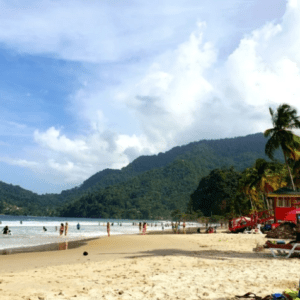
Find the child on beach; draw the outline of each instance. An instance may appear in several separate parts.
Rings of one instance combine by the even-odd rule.
[[[64,225],[65,224],[61,223],[60,230],[60,236],[62,236],[64,232]]]

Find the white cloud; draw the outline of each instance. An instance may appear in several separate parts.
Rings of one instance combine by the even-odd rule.
[[[42,166],[37,162],[35,161],[30,161],[23,159],[14,159],[2,157],[1,159],[0,157],[0,161],[13,165],[37,170],[37,169]]]
[[[160,9],[164,7],[161,1],[157,1],[157,14],[151,12],[151,23],[140,22],[147,14],[148,5],[136,7],[121,6],[127,19],[130,11],[133,19],[139,14],[137,21],[127,24],[121,10],[113,14],[108,12],[106,2],[91,2],[87,5],[81,1],[46,1],[36,2],[36,7],[24,8],[27,13],[16,11],[12,18],[4,17],[0,22],[0,41],[18,51],[33,54],[52,54],[59,58],[92,62],[117,61],[122,58],[140,56],[152,52],[146,61],[127,62],[123,65],[101,64],[90,67],[95,78],[87,80],[83,75],[82,86],[69,97],[69,110],[82,126],[70,136],[54,126],[46,130],[35,130],[34,137],[37,147],[35,157],[41,171],[52,180],[79,183],[96,172],[105,168],[121,168],[140,155],[152,154],[169,149],[174,146],[206,138],[222,138],[247,134],[262,131],[271,126],[268,107],[287,102],[300,108],[300,70],[300,31],[299,0],[289,0],[285,14],[280,22],[269,22],[244,36],[228,57],[220,56],[219,39],[224,28],[214,35],[209,23],[193,21],[194,26],[185,37],[180,30],[182,12],[175,5],[170,12],[170,6],[165,7],[171,17],[162,25]],[[34,170],[37,165],[28,163],[29,159],[12,162],[26,165]],[[4,13],[13,8],[9,3],[0,0]],[[183,14],[189,15],[195,6],[189,3]],[[110,79],[109,85],[105,80],[107,75]],[[229,3],[242,3],[245,1],[233,1]]]
[[[87,146],[85,141],[79,139],[73,140],[69,139],[64,135],[60,135],[60,131],[51,126],[46,132],[40,133],[37,129],[34,133],[34,137],[36,142],[42,146],[50,149],[56,152],[64,153],[72,156],[78,159],[84,159],[84,153],[88,150],[88,146]]]
[[[39,54],[49,54],[64,59],[90,62],[109,61],[114,61],[144,52],[145,53],[170,39],[177,39],[176,34],[183,26],[187,18],[191,13],[196,14],[201,8],[192,1],[186,1],[184,9],[170,2],[153,1],[149,3],[133,3],[128,2],[92,1],[71,0],[57,1],[46,0],[42,1],[32,0],[22,5],[0,0],[0,7],[2,14],[0,22],[0,40],[8,46],[22,53]],[[179,14],[184,18],[178,18]]]
[[[87,135],[72,139],[68,138],[53,127],[44,132],[35,131],[35,141],[41,146],[51,151],[50,158],[59,153],[63,154],[56,159],[51,158],[48,162],[49,168],[61,173],[69,180],[79,179],[107,167],[122,167],[139,155],[155,153],[166,150],[176,145],[190,142],[204,138],[221,138],[246,134],[263,130],[269,126],[268,106],[280,104],[284,101],[297,106],[300,93],[299,61],[297,54],[292,51],[300,40],[299,34],[293,36],[289,43],[281,44],[295,27],[286,16],[292,17],[298,25],[297,10],[290,4],[281,24],[269,23],[246,36],[241,40],[239,45],[223,64],[218,61],[218,51],[213,44],[204,41],[205,23],[198,23],[196,29],[185,42],[180,44],[175,50],[170,50],[156,57],[152,64],[139,77],[135,76],[134,81],[126,81],[116,89],[109,92],[112,107],[118,103],[123,108],[131,111],[140,124],[141,134],[123,134],[108,130],[107,125],[108,120],[102,108],[107,106],[103,92],[87,85],[79,90],[71,99],[74,111],[90,123],[90,130]]]

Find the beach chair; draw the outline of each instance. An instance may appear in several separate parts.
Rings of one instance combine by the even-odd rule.
[[[300,253],[300,243],[290,244],[273,244],[267,240],[265,249],[267,249],[271,251],[272,255],[276,258],[281,257],[288,258],[294,253]],[[276,255],[276,251],[278,255]]]

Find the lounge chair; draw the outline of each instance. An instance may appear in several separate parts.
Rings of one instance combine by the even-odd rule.
[[[265,247],[265,249],[269,249],[274,257],[283,257],[288,258],[294,253],[300,253],[300,243],[288,244],[274,244],[269,241],[267,241]],[[279,255],[280,253],[280,256],[275,254],[275,252],[276,250]]]

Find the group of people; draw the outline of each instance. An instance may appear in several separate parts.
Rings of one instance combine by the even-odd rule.
[[[68,224],[66,221],[65,226],[62,222],[61,224],[59,234],[60,232],[60,236],[62,236],[64,234],[66,236],[67,236],[68,230]]]
[[[177,221],[174,225],[173,221],[171,224],[173,232],[173,233],[177,234],[175,233],[179,234],[180,232],[181,225],[180,224],[180,220],[178,223]],[[182,225],[183,231],[183,233],[186,234],[186,224],[184,221]]]
[[[206,223],[206,229],[205,233],[217,233],[217,226],[216,224],[213,229],[213,226],[208,226],[208,223]]]
[[[147,223],[145,222],[141,223],[143,222],[139,222],[139,231],[141,234],[141,231],[144,236],[147,232]]]
[[[62,223],[61,224],[59,231],[60,236],[64,235],[67,236],[69,227],[68,222],[66,222],[65,225]],[[81,227],[79,222],[76,226],[77,230],[80,230]]]
[[[261,227],[262,225],[260,224],[256,224],[258,225],[248,227],[242,232],[246,234],[248,233],[261,234],[262,234]]]

